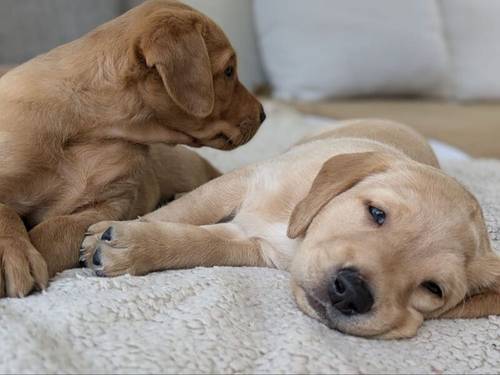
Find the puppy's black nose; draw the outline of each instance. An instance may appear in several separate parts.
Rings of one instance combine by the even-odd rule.
[[[346,268],[339,271],[328,287],[328,291],[330,299],[334,307],[340,311],[343,315],[350,315],[367,313],[372,307],[374,303],[374,298],[366,283],[361,277],[357,270],[350,268]]]
[[[261,105],[260,114],[260,120],[261,124],[265,121],[266,117],[267,117],[265,112],[262,106]]]

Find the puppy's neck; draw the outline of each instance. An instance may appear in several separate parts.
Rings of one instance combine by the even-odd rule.
[[[154,120],[140,124],[136,124],[132,123],[128,124],[119,124],[107,126],[101,133],[101,137],[109,139],[118,139],[132,143],[149,145],[151,144],[160,143],[173,145],[180,144],[190,145],[194,147],[198,146],[195,139],[186,134],[154,122]]]

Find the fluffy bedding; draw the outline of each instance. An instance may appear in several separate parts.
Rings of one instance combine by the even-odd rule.
[[[329,329],[301,313],[295,306],[289,287],[288,273],[269,269],[216,267],[154,273],[145,277],[124,276],[112,279],[97,278],[90,270],[74,269],[57,276],[46,292],[23,299],[0,299],[0,373],[187,373],[200,372],[223,373],[449,373],[497,373],[500,368],[500,317],[493,316],[485,319],[427,321],[413,340],[377,341],[344,335]],[[223,170],[276,154],[319,123],[304,125],[305,119],[291,110],[268,106],[269,120],[253,143],[231,154],[224,154],[208,150],[202,152]],[[473,191],[482,204],[493,245],[500,252],[500,161],[486,160],[467,160],[461,155],[441,154],[444,168]]]

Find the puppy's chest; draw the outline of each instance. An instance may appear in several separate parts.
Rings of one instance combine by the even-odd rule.
[[[288,224],[291,213],[308,185],[296,181],[286,169],[268,168],[264,167],[255,174],[253,182],[249,183],[246,196],[233,221],[247,237],[258,238],[265,256],[276,268],[287,269],[292,257],[298,249],[299,241],[294,239],[290,239],[287,235]]]
[[[136,189],[140,181],[141,171],[145,164],[145,158],[143,153],[133,147],[129,148],[124,145],[109,143],[111,144],[95,144],[79,145],[67,148],[58,160],[54,163],[50,177],[52,181],[50,197],[31,214],[32,221],[39,222],[50,216],[69,214],[82,207],[105,201],[116,196],[120,196],[130,190]]]
[[[73,184],[92,185],[99,186],[104,185],[124,174],[129,173],[131,169],[137,167],[138,158],[139,154],[131,152],[127,148],[112,144],[108,145],[88,145],[71,147],[64,151],[64,156],[58,165],[58,172],[62,179],[69,185]]]
[[[242,212],[235,217],[233,223],[238,226],[241,231],[249,238],[254,238],[258,239],[265,258],[269,265],[282,270],[287,270],[291,260],[298,249],[299,241],[288,238],[287,233],[288,223],[284,221],[280,221],[272,217],[264,217],[255,214]]]

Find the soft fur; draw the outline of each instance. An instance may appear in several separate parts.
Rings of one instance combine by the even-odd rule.
[[[0,296],[24,296],[34,288],[45,288],[49,277],[59,271],[78,265],[78,250],[87,227],[97,221],[131,219],[153,210],[161,201],[170,199],[177,193],[186,192],[217,176],[218,172],[207,162],[186,148],[166,146],[159,144],[205,146],[229,150],[247,142],[255,133],[265,117],[260,104],[237,80],[235,53],[224,33],[208,18],[191,8],[175,1],[152,0],[105,24],[79,39],[35,58],[11,71],[0,79]]]
[[[343,127],[325,131],[306,140],[280,157],[241,169],[218,178],[138,221],[124,222],[103,222],[91,226],[83,244],[82,258],[101,276],[114,276],[126,273],[141,275],[155,270],[217,265],[275,267],[291,271],[293,292],[301,309],[329,326],[350,334],[382,338],[412,337],[425,318],[446,317],[473,317],[500,313],[500,260],[491,249],[481,210],[475,198],[456,181],[442,172],[431,149],[422,137],[406,126],[378,119],[346,122]],[[331,303],[327,288],[340,270],[347,267],[357,268],[374,295],[375,302],[371,311],[365,314],[343,315]],[[368,212],[371,205],[383,208],[388,216],[383,226],[376,225]],[[430,281],[438,284],[443,292],[442,298],[424,287]]]

